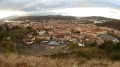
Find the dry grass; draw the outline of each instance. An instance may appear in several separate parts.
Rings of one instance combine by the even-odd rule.
[[[119,61],[114,61],[114,62],[106,60],[97,60],[99,59],[93,60],[87,60],[84,58],[80,58],[78,59],[74,58],[60,59],[53,59],[49,57],[41,56],[40,57],[32,56],[19,55],[15,54],[0,54],[0,67],[120,67]]]

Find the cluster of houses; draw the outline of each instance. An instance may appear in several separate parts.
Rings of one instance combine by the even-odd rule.
[[[23,28],[30,26],[37,31],[37,35],[32,35],[32,33],[27,34],[23,36],[23,42],[25,42],[27,44],[32,44],[37,42],[35,41],[40,41],[41,43],[52,42],[50,41],[56,42],[62,44],[67,44],[75,42],[79,43],[82,47],[85,44],[83,43],[88,44],[89,44],[95,41],[95,39],[98,43],[99,44],[103,43],[105,39],[105,38],[100,35],[105,34],[109,33],[108,32],[108,31],[114,33],[118,35],[120,35],[120,32],[117,30],[111,29],[113,28],[100,27],[93,24],[62,24],[57,22],[62,22],[64,21],[59,21],[61,20],[55,22],[55,19],[53,23],[53,20],[49,20],[52,22],[46,23],[42,23],[38,22],[32,23],[34,22],[29,23],[19,22],[20,21],[16,22],[10,22],[9,24],[7,20],[7,22],[9,26],[13,26],[18,25],[22,27]],[[81,45],[82,43],[83,45]]]
[[[103,27],[99,27],[95,25],[91,24],[53,24],[49,23],[51,24],[47,23],[48,24],[44,23],[32,23],[29,25],[33,27],[33,29],[37,30],[37,35],[34,37],[39,38],[41,38],[43,43],[48,42],[52,41],[50,40],[55,41],[63,44],[67,44],[71,43],[76,42],[80,44],[85,44],[83,43],[89,44],[95,41],[95,39],[98,43],[99,44],[103,43],[104,42],[104,38],[99,35],[103,34],[107,34],[108,33],[107,29]]]

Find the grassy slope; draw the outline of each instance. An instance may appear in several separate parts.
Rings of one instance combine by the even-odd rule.
[[[41,56],[38,57],[34,56],[16,55],[18,54],[0,54],[0,67],[120,67],[120,61],[116,61],[112,62],[114,61],[103,60],[97,59],[87,60],[83,58],[79,58],[79,59],[73,57],[64,59],[53,59],[49,57]]]

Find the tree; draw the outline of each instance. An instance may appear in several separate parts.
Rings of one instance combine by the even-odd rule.
[[[10,50],[14,49],[13,48],[13,43],[14,42],[10,41],[6,44],[6,48]]]
[[[24,29],[18,29],[10,31],[10,36],[14,42],[20,42],[21,44],[22,40],[23,35],[24,35],[28,33],[28,30]]]
[[[94,42],[90,44],[91,47],[95,47],[97,45],[97,41],[95,40]]]
[[[14,27],[13,25],[12,30],[18,29],[21,29],[21,27],[17,25],[15,26]]]
[[[73,33],[77,33],[80,34],[80,31],[76,31]]]
[[[98,49],[99,48],[105,50],[109,52],[111,52],[115,50],[115,44],[113,44],[113,41],[109,40],[111,41],[104,42],[103,44],[99,45]]]
[[[30,26],[26,27],[26,29],[30,30],[34,29]]]
[[[0,31],[0,40],[2,40],[5,36],[9,36],[9,32],[7,31]]]
[[[9,24],[5,24],[6,30],[9,31],[12,29],[7,25]]]
[[[120,42],[118,42],[115,47],[116,51],[120,51]]]
[[[78,43],[73,43],[72,44],[71,43],[69,47],[71,48],[69,49],[74,49],[78,48]]]
[[[0,25],[0,31],[3,30],[2,25]]]
[[[42,38],[38,37],[40,38],[36,38],[36,42],[39,43],[42,41]]]
[[[45,30],[45,28],[41,27],[42,28],[37,28],[38,31],[43,30]]]
[[[26,28],[29,32],[30,34],[32,32],[33,35],[37,35],[37,31],[30,26],[26,27]]]

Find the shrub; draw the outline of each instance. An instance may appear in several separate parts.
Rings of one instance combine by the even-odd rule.
[[[7,31],[0,31],[0,42],[4,37],[9,36],[9,32]]]
[[[27,27],[25,28],[29,30],[33,29],[31,26],[29,26]]]
[[[1,43],[0,46],[0,52],[14,52],[13,43],[10,41],[6,43]]]
[[[97,47],[100,49],[103,49],[107,46],[105,45],[107,44],[103,43]]]
[[[102,43],[104,44],[99,45],[99,47],[97,48],[105,50],[109,52],[113,52],[115,49],[115,43],[114,45],[112,41],[108,41],[106,42]]]
[[[69,49],[74,49],[78,48],[78,43],[73,43],[72,44],[71,43],[69,47],[71,48]]]
[[[94,42],[90,44],[91,47],[95,47],[97,45],[97,41],[95,40]]]
[[[113,54],[111,57],[112,60],[120,60],[120,55],[116,54]]]
[[[96,47],[92,47],[94,48],[90,48],[90,50],[92,54],[96,54],[100,52],[100,50]]]
[[[100,58],[100,57],[104,56],[104,54],[103,50],[101,50],[96,47],[93,47],[88,50],[89,51],[89,55],[93,58]],[[101,56],[101,55],[102,55],[103,56]]]
[[[115,49],[116,51],[120,51],[120,42],[116,44]]]
[[[21,27],[17,25],[15,26],[14,27],[13,25],[12,30],[18,29],[21,29]]]
[[[77,56],[82,57],[89,59],[90,59],[89,53],[85,52],[87,51],[81,50],[77,50],[76,52]]]

